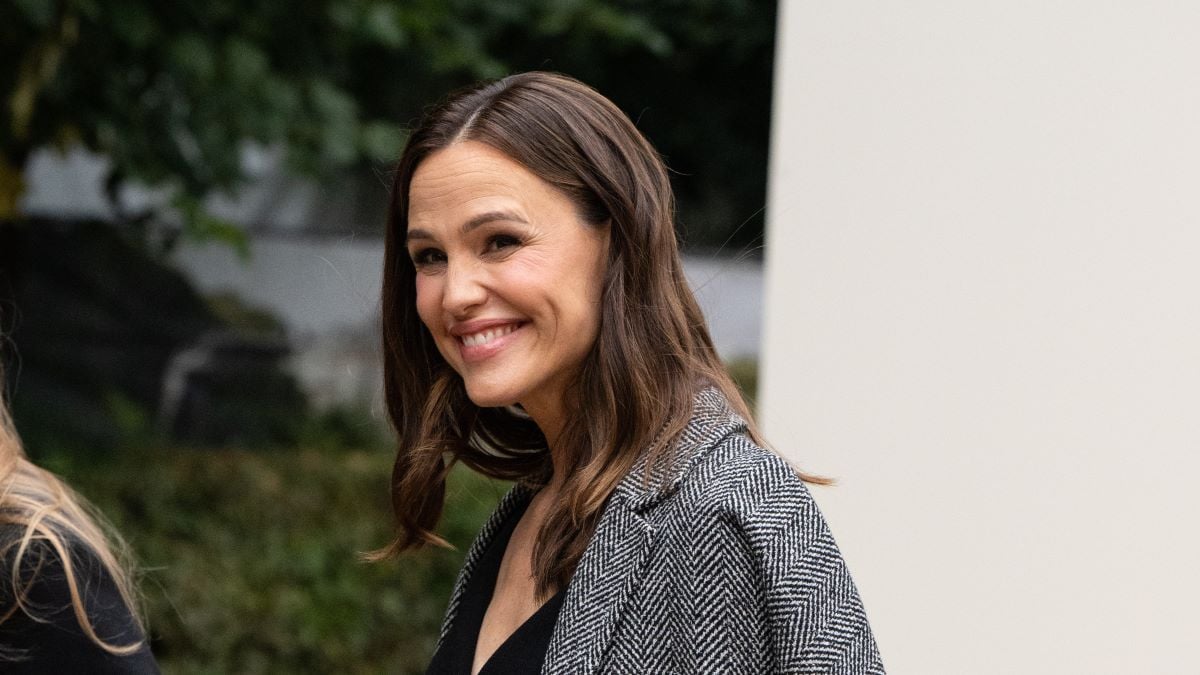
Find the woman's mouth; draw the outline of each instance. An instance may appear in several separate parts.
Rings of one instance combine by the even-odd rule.
[[[486,345],[490,343],[494,340],[509,334],[517,328],[519,325],[514,323],[503,326],[490,328],[486,330],[476,333],[459,337],[462,344],[468,347],[473,347]]]
[[[465,335],[457,336],[461,354],[465,362],[470,363],[482,361],[498,353],[514,339],[513,335],[524,326],[525,322],[514,322],[508,324],[496,325]]]

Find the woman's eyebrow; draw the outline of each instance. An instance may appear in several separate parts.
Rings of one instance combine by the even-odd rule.
[[[514,222],[523,224],[527,224],[526,220],[516,212],[510,211],[497,210],[487,212],[474,216],[463,224],[460,229],[462,234],[466,234],[486,223],[498,221]],[[415,240],[433,240],[433,236],[429,231],[417,228],[408,230],[406,237],[406,243]]]

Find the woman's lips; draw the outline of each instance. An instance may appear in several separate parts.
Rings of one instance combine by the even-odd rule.
[[[495,325],[471,334],[455,337],[464,360],[468,363],[473,363],[485,360],[502,350],[510,343],[524,326],[525,322],[514,322],[509,324]]]

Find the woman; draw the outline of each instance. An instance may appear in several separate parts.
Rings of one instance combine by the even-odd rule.
[[[55,476],[27,460],[4,404],[0,397],[0,673],[158,673],[158,669],[144,637],[144,631],[135,611],[133,585],[110,543],[81,498]]]
[[[382,310],[386,398],[400,444],[392,482],[397,537],[380,556],[443,541],[434,532],[441,514],[448,466],[457,461],[491,477],[518,481],[473,544],[453,593],[430,673],[883,672],[873,637],[840,555],[800,476],[783,460],[765,449],[738,389],[725,372],[683,273],[674,234],[673,199],[664,165],[650,144],[612,103],[576,80],[549,73],[525,73],[460,92],[428,114],[411,136],[395,172],[386,247]]]

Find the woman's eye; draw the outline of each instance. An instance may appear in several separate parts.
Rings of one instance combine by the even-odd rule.
[[[414,265],[418,267],[443,263],[446,258],[444,253],[439,250],[431,248],[426,248],[415,252],[411,255]]]
[[[487,252],[497,252],[520,245],[520,240],[510,235],[496,235],[489,238],[487,244]]]

